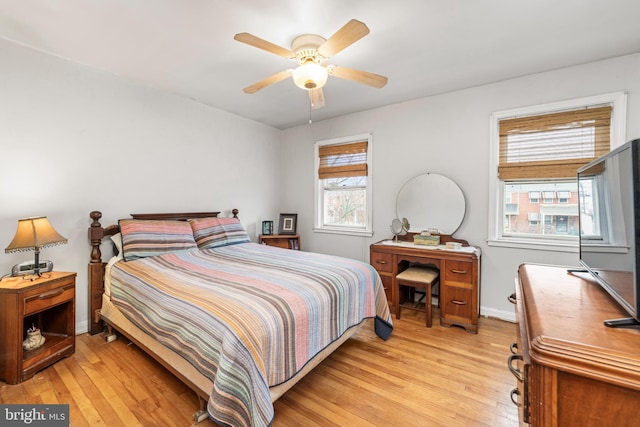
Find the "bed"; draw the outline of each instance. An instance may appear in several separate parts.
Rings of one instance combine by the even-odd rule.
[[[90,295],[90,333],[98,333],[107,328],[107,340],[114,339],[113,329],[130,339],[195,391],[201,402],[201,409],[193,415],[196,420],[207,415],[220,425],[257,426],[269,425],[273,419],[273,402],[302,378],[365,324],[372,325],[380,339],[388,339],[393,329],[389,308],[380,277],[369,264],[345,258],[262,245],[252,242],[240,223],[234,208],[232,217],[220,218],[217,212],[133,215],[105,228],[100,224],[101,212],[93,211],[90,215],[91,261],[89,265]],[[109,237],[117,248],[108,262],[103,262],[100,245]]]

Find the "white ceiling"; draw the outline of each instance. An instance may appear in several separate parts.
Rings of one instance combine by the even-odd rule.
[[[162,89],[282,129],[308,122],[310,117],[316,121],[386,105],[525,75],[632,53],[640,52],[640,0],[634,0],[203,0],[0,0],[0,37],[149,86]],[[324,90],[326,107],[310,112],[307,94],[288,79],[249,96],[241,89],[294,64],[288,60],[233,40],[234,33],[247,32],[288,49],[294,36],[306,33],[318,34],[327,38],[353,17],[367,24],[371,33],[332,58],[329,63],[385,75],[390,79],[386,87],[377,89],[331,76]]]

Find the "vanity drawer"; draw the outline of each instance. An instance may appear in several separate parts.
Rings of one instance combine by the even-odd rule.
[[[393,277],[389,275],[383,275],[385,274],[381,275],[380,275],[383,285],[387,300],[390,306],[393,307],[395,303],[393,283]]]
[[[375,269],[381,272],[393,272],[393,254],[372,251],[370,255],[370,261],[371,265],[373,265]]]
[[[455,319],[460,320],[469,320],[473,318],[475,307],[473,299],[474,293],[472,289],[444,285],[442,288],[441,312],[446,314],[443,316],[451,320]]]
[[[447,282],[453,282],[473,284],[473,262],[462,261],[454,260],[446,260],[444,275],[444,280]]]

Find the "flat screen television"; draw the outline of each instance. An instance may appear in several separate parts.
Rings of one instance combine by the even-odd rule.
[[[578,185],[579,226],[579,260],[581,264],[607,293],[628,313],[629,317],[604,321],[606,325],[612,327],[640,327],[640,155],[640,139],[635,139],[617,148],[600,158],[580,168],[577,173]]]

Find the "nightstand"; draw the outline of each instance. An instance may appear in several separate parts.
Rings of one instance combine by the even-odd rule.
[[[31,377],[37,372],[61,359],[74,353],[75,349],[75,285],[76,273],[66,272],[49,272],[32,281],[29,276],[8,277],[0,281],[0,379],[10,384],[19,383]],[[42,346],[29,350],[23,350],[23,341],[27,335],[27,329],[35,325],[46,339]]]
[[[259,243],[271,246],[282,247],[280,248],[299,250],[300,248],[300,234],[277,234],[267,235],[259,234]]]

